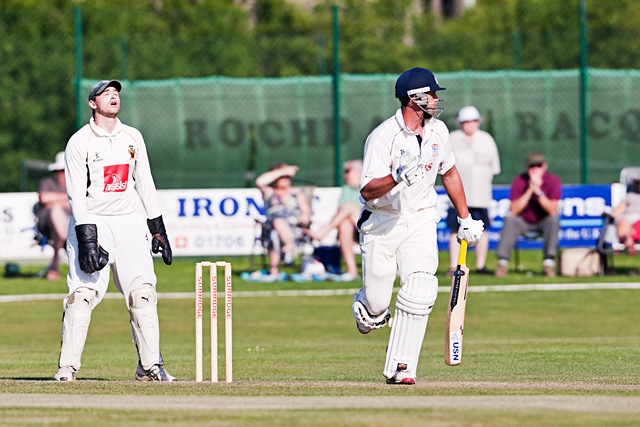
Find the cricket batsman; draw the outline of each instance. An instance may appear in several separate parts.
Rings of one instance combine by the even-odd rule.
[[[362,259],[363,287],[354,297],[352,308],[358,330],[363,334],[384,327],[391,317],[390,306],[396,276],[401,277],[383,373],[388,384],[415,384],[419,357],[430,313],[436,300],[438,281],[435,275],[438,267],[437,227],[440,217],[435,208],[437,197],[434,187],[436,176],[440,174],[443,185],[457,212],[460,225],[458,237],[473,245],[478,242],[484,229],[482,221],[475,220],[470,216],[462,183],[455,165],[447,126],[437,118],[445,109],[436,92],[443,90],[432,72],[423,68],[413,68],[402,73],[395,83],[395,96],[400,100],[400,107],[395,114],[372,131],[365,143],[360,191],[364,204],[358,222]]]

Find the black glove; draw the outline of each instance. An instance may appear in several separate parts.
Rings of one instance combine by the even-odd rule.
[[[108,264],[109,256],[108,252],[103,248],[98,245],[97,234],[97,228],[95,224],[83,224],[75,226],[75,229],[78,241],[78,257],[81,270],[89,274],[93,273],[102,269]]]
[[[147,219],[148,227],[152,235],[152,242],[151,249],[154,254],[161,252],[163,260],[166,265],[171,265],[172,261],[172,252],[166,232],[162,217],[160,216],[153,219]]]

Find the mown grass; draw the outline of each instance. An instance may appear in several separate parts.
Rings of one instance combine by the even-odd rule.
[[[350,311],[351,295],[303,297],[242,297],[240,292],[269,289],[354,289],[361,284],[328,282],[258,284],[242,282],[237,275],[249,266],[245,258],[232,259],[235,268],[234,289],[238,294],[234,301],[234,384],[194,383],[194,342],[193,299],[159,299],[163,356],[168,370],[182,381],[175,384],[143,384],[132,381],[137,362],[135,349],[130,340],[129,316],[121,299],[106,299],[95,309],[77,383],[61,384],[50,381],[56,370],[60,341],[61,299],[0,303],[0,394],[125,395],[134,400],[142,396],[289,396],[455,396],[640,396],[640,314],[637,309],[638,290],[582,290],[473,293],[473,286],[527,283],[620,282],[638,280],[628,273],[638,268],[637,259],[619,255],[615,260],[618,275],[586,278],[545,278],[539,272],[540,255],[538,251],[522,251],[524,272],[500,279],[472,274],[466,321],[463,364],[450,368],[443,363],[445,309],[447,296],[441,293],[430,319],[420,361],[418,387],[391,387],[383,384],[382,371],[389,328],[363,336],[356,331]],[[580,413],[538,409],[513,409],[497,406],[493,410],[464,408],[457,411],[439,408],[296,410],[194,410],[69,408],[61,409],[0,407],[0,425],[87,425],[89,419],[94,426],[121,425],[344,425],[383,426],[400,422],[420,425],[517,426],[544,426],[639,425],[640,415],[587,410]],[[193,259],[177,259],[171,267],[157,263],[159,292],[193,292]],[[17,279],[0,279],[0,295],[67,292],[65,283],[25,277]],[[442,259],[439,285],[447,287],[450,281],[443,276],[447,261]],[[224,353],[221,347],[220,373],[224,373]]]

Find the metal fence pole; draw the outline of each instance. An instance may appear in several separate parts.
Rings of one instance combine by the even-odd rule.
[[[588,184],[588,147],[587,114],[588,71],[587,60],[587,27],[586,0],[581,0],[580,3],[580,89],[580,119],[581,125],[580,129],[581,137],[581,183]]]
[[[333,34],[334,44],[333,55],[334,59],[333,76],[334,126],[334,186],[341,186],[341,143],[340,145],[341,131],[340,102],[341,95],[340,92],[340,70],[339,45],[338,5],[334,5],[332,9],[333,13]]]
[[[76,115],[76,129],[81,129],[83,121],[82,114],[82,108],[83,106],[81,89],[82,73],[82,35],[81,12],[81,8],[77,5],[74,9],[75,21],[75,41],[76,73],[75,85],[76,93],[76,106],[77,110]]]

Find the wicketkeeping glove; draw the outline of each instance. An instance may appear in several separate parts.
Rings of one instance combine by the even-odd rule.
[[[469,246],[473,246],[478,243],[478,242],[482,236],[484,229],[484,223],[480,220],[475,220],[474,221],[470,214],[465,220],[458,217],[458,222],[460,225],[457,236],[457,241],[466,240]]]
[[[162,215],[153,219],[147,219],[148,227],[152,235],[151,249],[154,254],[161,252],[163,260],[166,265],[171,265],[172,261],[172,252],[166,232],[165,226],[163,222]]]
[[[413,155],[406,151],[401,158],[399,167],[396,169],[394,179],[397,182],[404,181],[409,187],[424,178],[425,174],[424,167],[420,160],[420,157]]]
[[[89,274],[102,270],[108,264],[109,256],[107,251],[98,244],[97,235],[97,228],[95,224],[82,224],[75,227],[78,243],[78,259],[81,270]]]

